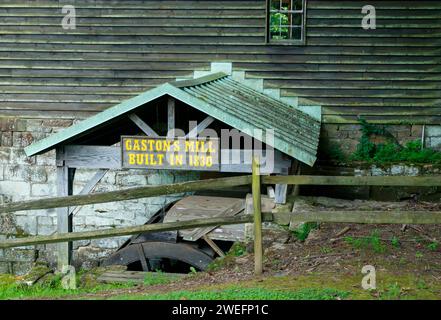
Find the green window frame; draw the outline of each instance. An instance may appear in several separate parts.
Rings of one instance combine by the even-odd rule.
[[[304,45],[306,42],[306,16],[307,0],[266,0],[267,15],[266,38],[267,43],[272,44]]]

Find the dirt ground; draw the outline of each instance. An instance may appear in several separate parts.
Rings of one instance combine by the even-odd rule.
[[[402,299],[441,299],[441,248],[429,240],[440,239],[441,230],[439,226],[422,226],[380,225],[321,224],[318,229],[312,230],[306,241],[301,242],[293,235],[283,243],[266,243],[264,258],[264,276],[257,278],[253,275],[254,265],[253,254],[246,254],[238,257],[230,256],[215,263],[213,270],[188,276],[178,282],[153,286],[139,286],[127,289],[120,289],[85,295],[78,298],[105,299],[131,295],[139,296],[155,293],[189,290],[220,290],[229,286],[273,288],[283,290],[295,290],[314,287],[321,288],[335,288],[352,292],[352,299],[374,299],[379,298]],[[368,291],[361,289],[361,282],[364,275],[361,270],[366,265],[375,266],[378,285],[378,290]]]

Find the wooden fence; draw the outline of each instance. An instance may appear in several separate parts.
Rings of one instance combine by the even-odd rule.
[[[378,224],[441,224],[441,212],[437,211],[408,212],[407,211],[324,211],[301,214],[289,212],[269,213],[261,211],[261,184],[312,185],[351,186],[404,186],[441,187],[441,179],[437,177],[392,177],[388,176],[374,177],[310,176],[260,176],[259,163],[257,157],[253,162],[253,176],[243,176],[187,182],[175,184],[156,186],[148,186],[104,193],[51,198],[11,203],[0,206],[0,213],[6,213],[19,211],[79,206],[101,203],[121,201],[165,195],[206,190],[216,190],[252,184],[254,215],[241,215],[233,217],[214,218],[185,221],[92,231],[29,237],[5,240],[0,242],[0,249],[50,243],[70,242],[80,240],[114,237],[149,232],[189,229],[201,227],[250,223],[254,223],[255,274],[259,276],[262,272],[263,251],[262,244],[262,222],[285,220],[297,222],[367,223]]]

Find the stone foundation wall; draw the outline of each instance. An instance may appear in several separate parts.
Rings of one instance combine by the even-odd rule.
[[[23,149],[31,143],[72,125],[76,120],[53,120],[0,118],[0,204],[56,196],[56,171],[54,150],[46,154],[27,158]],[[144,224],[151,216],[166,204],[179,199],[179,196],[167,196],[131,201],[85,206],[73,217],[74,231],[84,231],[115,227],[131,226]],[[95,192],[112,191],[136,186],[164,184],[198,179],[198,173],[179,171],[133,170],[109,171],[97,186]],[[48,235],[56,232],[56,209],[20,212],[0,215],[0,239],[32,235]],[[6,272],[20,274],[25,273],[36,260],[43,260],[52,264],[56,262],[56,245],[51,244],[4,250],[0,250],[0,273]],[[128,237],[74,242],[74,264],[78,267],[90,267],[96,264],[98,259],[106,256],[120,246]],[[74,182],[74,194],[78,193],[95,174],[95,170],[77,170]]]
[[[362,135],[361,129],[363,128],[358,124],[324,124],[322,128],[321,139],[321,144],[332,144],[340,146],[340,148],[346,155],[350,155],[355,151],[360,139]],[[390,125],[386,126],[387,131],[393,135],[394,137],[401,145],[405,145],[408,141],[421,140],[423,136],[423,125],[412,125]],[[430,125],[425,127],[424,134],[424,143],[425,147],[433,148],[437,150],[441,150],[441,126]]]

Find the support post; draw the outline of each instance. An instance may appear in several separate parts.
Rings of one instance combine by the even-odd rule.
[[[252,173],[252,191],[253,197],[254,219],[254,244],[255,266],[255,275],[260,276],[263,271],[263,258],[262,235],[262,224],[261,201],[261,191],[260,168],[260,160],[258,156],[253,156]]]
[[[62,197],[72,195],[73,179],[75,173],[75,169],[70,169],[65,165],[64,161],[57,161],[57,196]],[[57,230],[58,234],[73,232],[72,221],[72,217],[70,213],[69,207],[57,208]],[[57,265],[59,271],[63,270],[63,267],[69,266],[71,262],[72,242],[67,242],[63,243],[59,243],[57,249],[58,253],[57,260]],[[62,159],[64,154],[64,148],[59,148],[57,151],[57,159]]]
[[[168,129],[167,136],[170,137],[174,137],[175,135],[175,99],[171,97],[168,100]]]
[[[278,204],[286,204],[287,198],[288,185],[286,184],[276,184],[275,187],[275,203]],[[282,175],[288,175],[288,169],[284,169]]]

